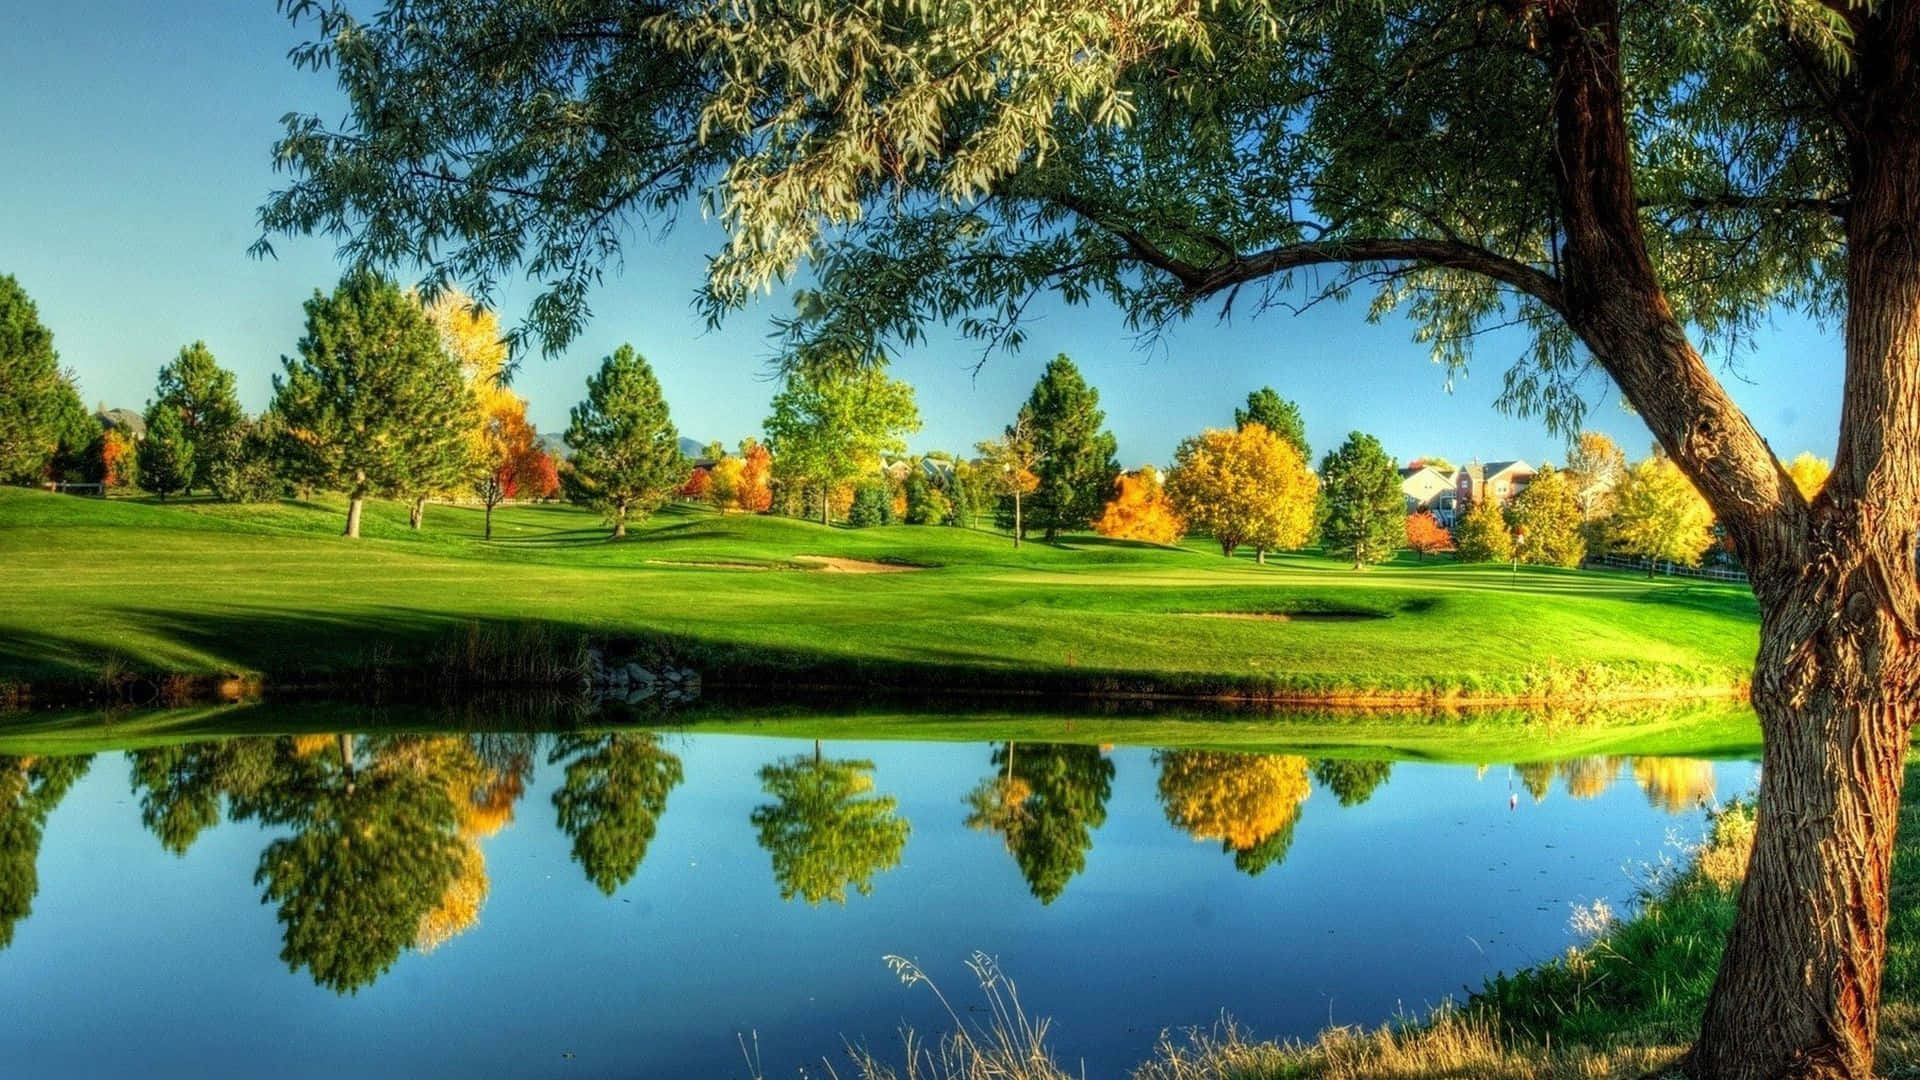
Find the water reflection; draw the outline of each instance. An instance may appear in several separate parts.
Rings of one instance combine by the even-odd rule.
[[[1072,878],[1084,870],[1094,831],[1104,824],[1115,768],[1099,747],[1074,744],[1016,744],[1010,741],[993,750],[990,761],[995,771],[966,796],[968,827],[999,833],[1035,898],[1048,905],[1058,898]]]
[[[556,824],[586,880],[610,898],[636,877],[686,771],[681,758],[653,731],[625,730],[539,736],[514,733],[311,735],[185,743],[127,752],[140,822],[168,853],[184,858],[204,833],[223,822],[252,822],[269,830],[252,876],[280,925],[281,961],[337,994],[352,994],[380,979],[408,949],[429,953],[476,926],[492,889],[485,844],[513,824],[540,761],[561,771],[549,780]],[[810,751],[777,757],[755,770],[760,798],[744,822],[768,860],[779,897],[817,905],[873,895],[877,879],[900,865],[912,828],[895,796],[879,789],[873,759],[831,755],[816,741]],[[1166,824],[1194,840],[1214,844],[1250,877],[1283,866],[1317,786],[1328,805],[1314,815],[1364,807],[1393,776],[1392,762],[1172,748],[1152,753],[1153,791]],[[1086,869],[1115,788],[1116,766],[1107,748],[1085,744],[1005,742],[990,747],[990,772],[963,797],[965,827],[997,836],[1034,899],[1051,906]],[[93,757],[0,757],[0,948],[8,944],[38,893],[37,861],[47,818],[88,769]],[[1679,758],[1597,756],[1512,765],[1507,776],[1541,802],[1558,786],[1573,800],[1591,800],[1629,775],[1653,809],[1684,814],[1716,798],[1713,763]],[[690,829],[741,829],[737,816],[731,826],[689,820]]]
[[[1716,781],[1712,761],[1669,757],[1590,756],[1557,761],[1540,761],[1513,765],[1513,772],[1537,804],[1545,800],[1555,779],[1561,780],[1567,794],[1576,801],[1598,797],[1619,779],[1622,768],[1629,768],[1633,778],[1654,808],[1677,814],[1713,804],[1716,794]]]

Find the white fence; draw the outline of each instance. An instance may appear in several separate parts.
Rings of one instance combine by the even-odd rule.
[[[1733,583],[1748,583],[1748,577],[1743,571],[1724,567],[1686,567],[1664,560],[1654,561],[1646,558],[1608,555],[1600,556],[1589,555],[1583,564],[1584,568],[1613,568],[1647,572],[1651,561],[1653,573],[1662,576],[1678,576]]]

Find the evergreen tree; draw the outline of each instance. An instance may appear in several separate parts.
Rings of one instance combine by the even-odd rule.
[[[1243,428],[1252,423],[1261,424],[1278,437],[1292,444],[1303,462],[1312,462],[1311,448],[1306,438],[1303,418],[1296,403],[1281,397],[1270,387],[1264,387],[1249,394],[1246,407],[1235,409],[1235,426]]]
[[[687,469],[662,391],[646,359],[625,343],[603,361],[599,371],[588,379],[586,400],[574,406],[565,440],[574,453],[562,478],[570,500],[600,510],[613,526],[613,538],[624,537],[630,517],[643,519],[669,500],[685,480]]]
[[[1373,436],[1355,431],[1340,447],[1322,459],[1321,484],[1324,501],[1323,537],[1328,551],[1351,559],[1356,569],[1389,559],[1404,535],[1404,498],[1400,489],[1400,478],[1393,462]]]
[[[466,451],[474,405],[457,363],[441,348],[438,334],[417,303],[389,280],[366,270],[345,275],[330,296],[317,291],[306,303],[306,333],[298,344],[298,357],[283,357],[284,373],[275,377],[273,410],[284,419],[288,470],[303,483],[343,490],[350,499],[344,536],[359,537],[364,500],[374,494],[394,495],[412,489],[420,472]]]
[[[0,276],[0,482],[39,482],[58,448],[62,427],[63,385],[70,394],[73,389],[60,372],[51,332],[39,322],[37,308],[12,275]]]
[[[1086,383],[1070,359],[1062,353],[1048,364],[1022,411],[1029,419],[1038,461],[1033,470],[1039,485],[1026,497],[1022,527],[1043,529],[1045,541],[1053,542],[1062,531],[1085,529],[1100,516],[1115,476],[1121,471],[1116,458],[1117,442],[1111,433],[1102,430],[1105,413],[1098,407],[1099,393]]]
[[[877,480],[869,480],[856,485],[852,504],[847,513],[847,525],[857,528],[873,527],[892,523],[891,501],[885,484]]]
[[[680,758],[662,748],[653,733],[612,733],[599,735],[561,734],[549,756],[549,764],[565,763],[564,782],[552,797],[561,829],[572,838],[572,855],[591,882],[608,896],[632,878],[645,857],[672,790],[685,778]]]
[[[168,494],[186,488],[192,480],[195,463],[195,451],[178,408],[155,401],[146,412],[147,433],[138,456],[139,486],[164,500]]]
[[[198,341],[181,349],[175,359],[162,367],[158,375],[154,404],[170,406],[179,414],[186,440],[192,450],[193,468],[182,487],[189,491],[210,486],[210,477],[224,450],[230,449],[233,435],[244,418],[236,393],[233,374],[221,368],[203,342]]]
[[[45,470],[48,480],[72,482],[97,482],[96,450],[103,433],[100,424],[86,407],[75,386],[75,379],[71,371],[63,371],[55,387],[49,409],[54,435],[54,450]]]

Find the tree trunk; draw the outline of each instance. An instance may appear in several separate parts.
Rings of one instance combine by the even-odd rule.
[[[483,540],[490,541],[492,533],[491,522],[491,516],[495,505],[493,500],[489,499],[485,501],[484,523]]]
[[[337,735],[337,747],[341,760],[343,774],[345,778],[345,790],[348,795],[354,794],[356,775],[354,759],[354,736],[350,733],[342,732]]]
[[[1758,829],[1738,915],[1688,1069],[1695,1076],[1717,1080],[1772,1078],[1865,1078],[1872,1074],[1888,916],[1888,889],[1906,753],[1916,712],[1920,647],[1890,608],[1876,601],[1869,561],[1843,554],[1858,545],[1845,541],[1813,554],[1810,571],[1766,606],[1753,698],[1765,732]],[[1895,565],[1911,567],[1911,553],[1902,551]]]
[[[421,496],[414,499],[410,505],[409,514],[409,523],[410,529],[417,531],[421,529],[423,521],[425,497]]]
[[[359,538],[363,508],[364,496],[360,494],[354,494],[350,498],[346,523],[343,536],[350,538]]]
[[[627,534],[627,508],[623,505],[616,508],[612,538],[617,539],[624,538]]]
[[[1013,493],[1014,509],[1013,544],[1015,548],[1020,547],[1023,533],[1021,496],[1017,490]]]
[[[1260,565],[1265,565],[1266,561],[1266,550],[1262,547],[1256,547],[1256,563]]]

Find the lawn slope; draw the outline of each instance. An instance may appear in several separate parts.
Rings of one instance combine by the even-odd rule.
[[[935,527],[835,528],[789,519],[671,507],[615,543],[593,515],[565,506],[514,506],[495,511],[495,542],[482,543],[477,509],[431,506],[422,532],[407,530],[403,505],[371,503],[360,542],[337,537],[343,509],[336,499],[257,506],[88,499],[0,488],[0,683],[72,686],[114,672],[250,675],[289,685],[423,664],[476,627],[518,626],[670,649],[717,685],[823,685],[1225,696],[1288,701],[1485,703],[1727,693],[1743,685],[1757,644],[1756,607],[1743,588],[1613,574],[1404,561],[1362,572],[1313,556],[1281,556],[1265,566],[1206,552],[1079,537],[1016,548],[994,532]],[[827,572],[807,556],[916,567],[915,572],[874,574]]]

